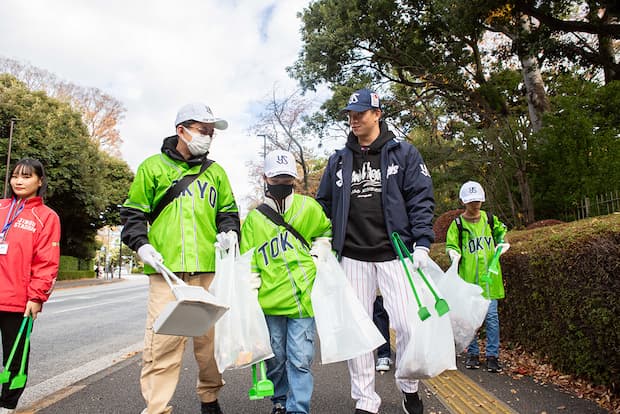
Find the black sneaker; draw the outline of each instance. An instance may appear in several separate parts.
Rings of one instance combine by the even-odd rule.
[[[276,403],[273,407],[271,414],[286,414],[286,408],[281,405],[280,403]]]
[[[409,393],[403,392],[403,396],[402,407],[406,414],[423,414],[423,403],[419,397],[418,392],[413,393]]]
[[[496,373],[502,372],[503,369],[497,358],[498,357],[487,357],[486,360],[487,371],[489,372]]]
[[[215,401],[207,403],[203,402],[201,404],[201,414],[223,414],[223,413],[221,409],[217,400],[215,400]]]
[[[479,369],[480,365],[479,356],[477,355],[468,354],[465,364],[466,369]]]

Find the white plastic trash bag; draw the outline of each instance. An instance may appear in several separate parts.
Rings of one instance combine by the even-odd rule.
[[[253,249],[240,256],[237,243],[228,250],[224,251],[216,246],[216,273],[209,290],[220,301],[229,305],[229,310],[215,325],[214,351],[216,360],[220,373],[227,369],[243,368],[263,360],[273,357],[270,341],[270,336],[264,315],[257,298],[256,291],[250,288],[250,265]]]
[[[451,309],[450,314],[456,349],[457,353],[465,350],[474,338],[478,330],[484,321],[491,301],[483,297],[483,289],[478,285],[469,283],[463,280],[458,274],[458,260],[450,266],[450,268],[444,274],[434,262],[433,265],[438,267],[429,272],[433,280],[448,302]]]
[[[315,316],[315,321],[320,341],[321,361],[325,364],[351,359],[372,351],[385,342],[385,340],[358,299],[341,266],[328,248],[320,251],[318,259],[317,272],[311,295],[312,306]]]
[[[435,309],[435,298],[418,273],[413,271],[411,264],[407,261],[408,269],[421,302],[428,310],[431,316],[422,321],[418,315],[418,307],[415,300],[409,300],[406,307],[407,317],[411,324],[412,328],[411,338],[404,352],[396,371],[396,377],[402,379],[425,379],[434,377],[446,370],[456,370],[454,340],[450,318],[452,310],[440,317]],[[431,260],[431,265],[423,270],[429,283],[437,293],[440,298],[444,292],[437,288],[429,274],[435,270],[433,264],[442,273],[440,268]],[[448,306],[452,306],[448,299]]]

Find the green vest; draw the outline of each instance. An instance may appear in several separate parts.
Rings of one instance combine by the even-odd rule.
[[[459,232],[456,223],[452,222],[448,229],[446,237],[446,250],[454,250],[460,253],[459,274],[464,281],[480,285],[483,290],[483,296],[489,299],[500,299],[505,297],[501,268],[501,266],[497,275],[492,275],[490,284],[481,282],[480,278],[484,276],[494,255],[496,244],[502,240],[506,232],[506,227],[495,215],[494,220],[494,234],[491,234],[491,229],[488,223],[486,212],[481,211],[481,217],[477,223],[472,223],[461,217],[463,227],[462,242],[462,251],[459,247]]]
[[[252,262],[252,272],[259,273],[262,281],[259,291],[259,301],[266,315],[278,315],[296,318],[313,316],[310,296],[316,273],[316,268],[307,248],[294,236],[283,227],[278,226],[257,210],[251,210],[246,218],[241,228],[241,254],[255,247]],[[331,224],[318,203],[310,197],[294,194],[290,208],[283,215],[284,220],[297,230],[309,243],[318,237],[331,237]]]
[[[221,212],[238,212],[237,207],[228,178],[222,167],[216,163],[212,163],[203,174],[194,180],[183,193],[166,206],[159,216],[151,225],[148,232],[149,243],[163,256],[165,265],[174,272],[215,272],[215,254],[214,243],[217,232],[216,215]],[[200,170],[200,165],[189,166],[186,162],[173,159],[161,153],[146,159],[139,167],[124,205],[150,214],[172,184],[186,174],[197,174]],[[155,269],[145,264],[145,273],[156,273]]]

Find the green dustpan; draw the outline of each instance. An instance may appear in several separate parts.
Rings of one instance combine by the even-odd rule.
[[[6,363],[4,369],[0,374],[0,384],[7,383],[9,382],[11,374],[9,370],[15,354],[17,348],[27,322],[30,317],[24,317],[19,330],[12,348]]]
[[[12,380],[9,389],[12,390],[22,388],[24,388],[27,380],[27,376],[25,373],[26,362],[30,343],[30,337],[32,329],[33,321],[32,317],[28,317],[28,324],[23,351],[21,362],[20,370],[16,376]]]
[[[408,250],[402,241],[399,234],[396,232],[392,232],[392,241],[398,254],[405,271],[408,280],[418,306],[418,314],[419,318],[423,321],[429,318],[431,315],[427,308],[422,305],[414,285],[407,265],[406,265],[402,251],[404,250],[411,259],[410,254]]]
[[[253,384],[251,388],[249,389],[248,394],[250,400],[262,399],[265,397],[269,397],[274,395],[274,386],[272,382],[267,378],[266,371],[265,363],[266,362],[262,361],[258,364],[260,365],[261,379],[258,381],[257,376],[256,368],[257,364],[252,364],[252,374]]]

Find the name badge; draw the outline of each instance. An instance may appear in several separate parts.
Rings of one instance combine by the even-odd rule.
[[[4,242],[3,242],[1,243],[0,244],[0,255],[6,255],[8,251],[8,247],[9,247],[8,243]]]

